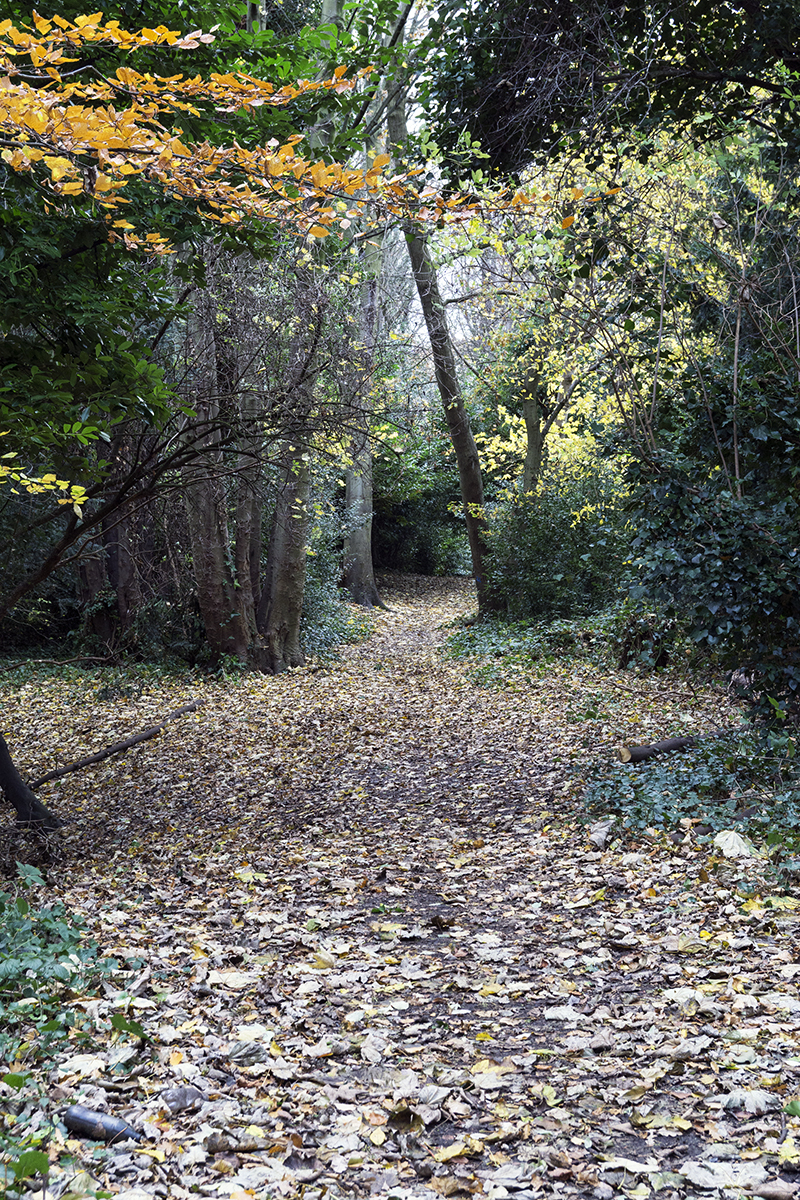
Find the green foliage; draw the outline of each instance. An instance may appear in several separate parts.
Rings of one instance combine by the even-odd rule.
[[[743,691],[761,716],[769,718],[777,705],[796,719],[800,714],[800,560],[796,544],[798,505],[792,494],[734,496],[719,475],[698,480],[696,463],[661,454],[657,473],[640,466],[635,471],[636,536],[633,543],[635,581],[630,592],[634,599],[657,604],[667,616],[680,620],[697,646],[713,650],[723,666],[736,673]]]
[[[785,64],[795,64],[799,26],[795,0],[767,0],[757,6],[714,0],[680,0],[676,4],[618,5],[606,0],[571,0],[543,7],[516,0],[499,4],[476,0],[447,0],[437,5],[428,29],[433,51],[419,89],[420,102],[444,155],[445,167],[455,179],[464,172],[460,150],[465,138],[481,145],[490,169],[501,175],[520,173],[536,154],[542,159],[570,139],[584,147],[591,136],[598,156],[608,150],[611,135],[620,144],[619,127],[646,132],[651,147],[658,128],[688,127],[699,118],[696,135],[699,142],[708,139],[710,122],[724,123],[740,115],[762,126],[769,122],[796,148],[798,78]],[[613,89],[597,90],[596,79],[611,74],[618,81]]]
[[[492,597],[514,618],[582,616],[607,604],[618,589],[626,548],[621,502],[612,473],[600,463],[594,472],[554,465],[547,468],[534,494],[507,493],[503,501],[490,513],[488,572]]]
[[[490,615],[477,622],[463,625],[448,637],[444,651],[453,658],[478,660],[469,675],[476,684],[501,690],[524,689],[530,676],[546,674],[553,665],[564,668],[580,662],[607,669],[616,664],[619,605],[581,620],[545,619],[518,621],[506,621]],[[592,713],[583,714],[593,720]],[[584,719],[577,714],[574,719]]]
[[[168,395],[161,369],[153,362],[147,336],[176,310],[166,268],[158,263],[145,268],[124,250],[109,244],[106,225],[87,212],[75,212],[71,220],[48,213],[32,182],[0,164],[6,202],[0,212],[0,428],[9,428],[8,449],[22,455],[22,465],[43,466],[84,482],[103,468],[102,457],[90,449],[97,440],[108,443],[121,422],[135,417],[149,423],[166,417]]]
[[[25,1181],[48,1170],[49,1160],[46,1150],[53,1120],[42,1119],[49,1103],[46,1094],[31,1082],[31,1073],[19,1066],[36,1064],[39,1071],[47,1072],[47,1064],[70,1035],[77,1036],[83,1017],[65,1007],[65,993],[90,994],[118,964],[100,958],[97,945],[84,937],[85,921],[70,914],[60,901],[41,908],[33,908],[26,894],[45,883],[37,867],[18,864],[20,884],[16,894],[0,893],[0,1058],[17,1067],[0,1077],[21,1098],[0,1112],[0,1153],[6,1160],[0,1168],[7,1189],[24,1191]]]
[[[784,757],[778,754],[757,733],[733,734],[704,739],[693,747],[675,753],[658,756],[638,764],[615,763],[599,769],[589,781],[583,798],[590,813],[618,812],[625,827],[641,830],[651,827],[668,830],[697,821],[695,838],[711,840],[720,829],[736,829],[754,839],[797,849],[800,845],[800,782]]]
[[[344,532],[342,522],[332,510],[321,505],[311,534],[301,621],[301,644],[305,653],[325,658],[334,654],[338,646],[362,640],[369,635],[372,625],[366,611],[351,603],[348,594],[340,585],[342,569],[341,563],[340,540]]]
[[[48,1046],[66,1035],[71,1016],[63,1011],[62,989],[85,990],[116,966],[112,961],[99,959],[97,946],[84,938],[84,920],[72,916],[60,902],[35,910],[23,892],[45,883],[36,867],[20,864],[18,869],[22,887],[17,895],[0,893],[0,1055],[10,1061],[17,1055],[24,1040],[23,1031],[34,1025],[37,1031],[37,1041],[26,1048],[27,1058],[46,1056]]]
[[[471,568],[464,522],[460,514],[460,494],[458,476],[449,443],[445,435],[434,426],[419,434],[401,439],[397,452],[389,448],[376,455],[374,467],[374,490],[373,552],[375,565],[380,568],[432,575],[466,574]]]

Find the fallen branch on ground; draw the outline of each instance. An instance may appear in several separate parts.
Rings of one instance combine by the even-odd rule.
[[[52,771],[27,785],[33,790],[38,788],[46,782],[61,777],[90,765],[98,763],[114,755],[122,752],[157,735],[169,722],[181,716],[198,709],[204,701],[195,701],[180,708],[166,717],[162,722],[124,740],[116,743],[93,755],[84,758],[64,767]]]
[[[738,727],[730,729],[712,731],[708,733],[665,739],[651,744],[630,747],[623,745],[617,746],[617,755],[623,763],[638,763],[662,753],[678,750],[694,746],[700,740],[719,737],[732,734],[745,732],[747,727]]]
[[[91,656],[81,655],[65,660],[37,659],[27,659],[0,667],[0,673],[8,672],[25,666],[32,665],[62,666],[80,662],[107,665],[117,662],[115,656]]]

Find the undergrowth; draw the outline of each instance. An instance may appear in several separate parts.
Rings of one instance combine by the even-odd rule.
[[[22,1189],[30,1176],[48,1171],[47,1145],[57,1118],[48,1114],[49,1100],[41,1086],[33,1081],[33,1069],[39,1079],[47,1078],[56,1055],[69,1039],[70,1045],[91,1038],[86,1012],[70,1008],[70,997],[79,995],[83,1001],[97,991],[102,981],[118,967],[115,961],[101,958],[97,945],[85,937],[83,919],[70,914],[60,902],[33,909],[26,893],[45,883],[37,867],[18,865],[19,885],[15,893],[0,892],[0,1065],[4,1094],[0,1098],[0,1180],[8,1192]]]
[[[447,639],[445,649],[446,655],[458,659],[484,659],[472,669],[474,682],[501,685],[508,675],[518,671],[547,667],[554,663],[582,659],[606,666],[613,666],[613,649],[599,616],[597,620],[532,620],[511,622],[495,618],[487,618],[456,629]]]
[[[723,734],[700,741],[695,746],[637,763],[613,763],[597,768],[588,781],[583,798],[589,813],[617,813],[623,826],[637,831],[653,827],[662,830],[691,829],[694,840],[711,842],[718,831],[733,829],[772,849],[773,860],[791,869],[790,857],[800,852],[800,775],[789,760],[756,730],[752,732]]]
[[[472,670],[473,681],[482,685],[502,687],[521,672],[545,673],[553,664],[565,665],[580,661],[605,669],[621,669],[649,672],[669,666],[674,670],[697,669],[711,665],[708,655],[701,657],[674,624],[661,622],[655,614],[644,614],[625,600],[591,616],[578,619],[531,619],[511,621],[491,616],[455,629],[446,641],[445,652],[455,659],[481,659]]]

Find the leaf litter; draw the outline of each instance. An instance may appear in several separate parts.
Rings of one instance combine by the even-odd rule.
[[[41,789],[44,801],[70,819],[50,885],[123,967],[99,996],[68,998],[83,1016],[44,1082],[53,1117],[76,1105],[129,1122],[143,1140],[104,1145],[54,1126],[47,1196],[81,1196],[102,1189],[126,1197],[415,1197],[479,1195],[495,1200],[564,1196],[792,1196],[800,1163],[800,961],[797,900],[737,890],[765,865],[758,858],[730,859],[686,835],[676,846],[660,831],[617,837],[613,821],[589,822],[580,806],[580,769],[618,744],[730,723],[730,705],[716,693],[671,697],[646,683],[622,690],[594,667],[553,667],[529,688],[493,692],[476,686],[465,667],[441,655],[444,623],[471,610],[468,581],[394,577],[369,642],[343,649],[341,658],[274,678],[160,679],[157,688],[110,691],[99,671],[75,698],[60,676],[2,682],[3,708],[19,766],[27,777],[101,749],[196,698],[204,705],[144,744]],[[37,1069],[24,1053],[4,1070]],[[590,691],[592,719],[574,719]]]

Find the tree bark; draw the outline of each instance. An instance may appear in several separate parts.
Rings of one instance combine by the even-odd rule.
[[[353,374],[352,391],[357,410],[355,419],[356,429],[351,445],[352,463],[346,473],[346,509],[348,528],[345,543],[343,581],[353,601],[361,606],[386,608],[375,583],[372,548],[373,488],[373,466],[370,432],[371,407],[370,394],[375,362],[375,352],[378,327],[378,292],[383,256],[380,236],[368,240],[363,252],[363,262],[366,278],[362,286],[360,319],[362,340],[361,361]],[[368,147],[367,158],[375,155],[380,147],[374,142]]]
[[[368,435],[364,435],[359,448],[356,438],[353,442],[353,465],[348,468],[346,476],[346,509],[349,526],[345,546],[343,582],[355,603],[367,608],[378,607],[386,609],[375,582],[371,548],[373,500],[372,471],[372,456]]]
[[[542,414],[539,399],[540,381],[538,373],[534,372],[524,382],[522,398],[523,417],[526,430],[526,454],[523,473],[523,492],[528,493],[534,490],[538,482],[541,471],[544,442],[544,432],[542,426]]]
[[[48,810],[23,781],[14,764],[4,738],[0,733],[0,786],[7,800],[15,810],[17,815],[17,823],[21,826],[32,826],[46,832],[54,831],[62,827],[63,822]]]
[[[480,614],[492,609],[486,570],[486,525],[482,476],[478,452],[457,374],[454,351],[427,237],[413,226],[406,226],[405,235],[412,270],[430,342],[436,380],[457,462],[462,502],[470,548]],[[389,141],[395,156],[407,141],[405,98],[402,88],[397,88],[387,113]]]
[[[189,330],[191,361],[195,382],[193,407],[207,426],[203,454],[184,468],[184,496],[189,529],[197,597],[207,642],[213,659],[230,656],[248,663],[254,622],[252,591],[240,585],[235,566],[235,553],[229,526],[229,484],[224,472],[220,442],[221,399],[233,404],[231,370],[227,355],[230,347],[217,344],[216,310],[209,291],[194,292],[193,315]],[[246,582],[250,580],[250,567],[248,562]]]
[[[184,474],[184,495],[191,541],[193,568],[198,601],[208,645],[214,661],[227,654],[243,662],[248,660],[249,640],[247,624],[242,611],[231,566],[233,557],[228,527],[227,499],[223,482],[215,471],[213,463],[200,461],[187,468]]]
[[[259,666],[268,673],[279,674],[291,668],[304,665],[305,660],[300,643],[300,627],[305,586],[308,529],[310,521],[309,497],[310,487],[310,470],[306,456],[299,447],[286,447],[282,486],[277,497],[263,590],[257,616],[257,624],[261,644],[257,652]]]

